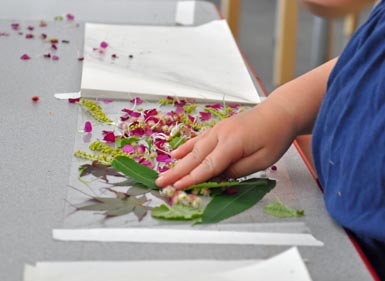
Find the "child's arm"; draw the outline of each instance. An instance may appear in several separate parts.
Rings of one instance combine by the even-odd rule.
[[[311,132],[316,117],[326,88],[327,80],[336,60],[336,58],[278,88],[262,103],[252,109],[222,121],[212,128],[181,146],[177,150],[173,151],[172,156],[179,160],[176,166],[160,176],[155,183],[162,187],[172,184],[179,189],[207,180],[224,172],[229,177],[237,178],[268,167],[277,161],[284,153],[297,135]]]
[[[374,4],[376,0],[302,0],[302,1],[307,9],[314,14],[323,17],[335,17],[344,16],[350,13],[358,13],[369,4]]]

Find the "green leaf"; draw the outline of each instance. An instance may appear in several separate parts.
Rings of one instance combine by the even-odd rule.
[[[121,177],[125,177],[123,175],[117,172],[113,169],[107,165],[102,164],[97,161],[93,161],[92,164],[85,164],[79,167],[80,177],[83,177],[91,174],[92,175],[103,180],[108,184],[108,180],[107,176]]]
[[[185,142],[184,138],[183,138],[179,136],[175,137],[173,137],[171,141],[169,143],[172,149],[175,149],[181,145]]]
[[[176,204],[172,206],[167,206],[169,205],[161,204],[163,205],[153,208],[151,213],[152,217],[161,219],[176,220],[190,220],[201,217],[203,213],[204,212],[200,209],[195,208],[188,206],[187,206],[180,204]]]
[[[198,188],[209,188],[230,187],[237,187],[253,185],[256,186],[264,186],[268,184],[269,184],[270,179],[260,178],[250,178],[250,179],[243,181],[234,181],[214,182],[206,182],[190,186],[184,190],[189,190]]]
[[[264,212],[269,215],[277,217],[285,218],[286,217],[299,217],[304,215],[304,210],[297,210],[290,207],[284,205],[282,202],[278,201],[273,201],[275,202],[271,202],[264,207]]]
[[[140,141],[140,139],[141,138],[133,136],[135,137],[123,138],[116,138],[115,143],[115,144],[117,148],[121,148],[127,144],[130,144]]]
[[[252,207],[263,198],[265,194],[272,190],[275,186],[276,182],[274,180],[266,179],[252,179],[241,182],[241,185],[235,185],[232,187],[237,189],[237,193],[233,194],[220,194],[215,196],[206,207],[203,214],[201,222],[202,224],[215,223],[219,222],[225,219],[229,218],[242,212]]]
[[[113,161],[111,165],[113,168],[121,172],[136,182],[140,183],[144,185],[149,188],[158,189],[155,182],[158,176],[157,172],[143,165],[137,163],[136,161],[125,156],[117,156]]]

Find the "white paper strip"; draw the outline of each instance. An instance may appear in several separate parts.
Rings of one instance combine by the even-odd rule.
[[[191,25],[194,23],[195,9],[196,2],[194,1],[179,1],[178,3],[177,1],[175,22],[178,24],[187,25]]]
[[[306,281],[312,280],[302,260],[297,248],[292,248],[276,256],[266,260],[230,260],[226,261],[210,260],[186,260],[172,261],[168,260],[160,261],[126,261],[110,262],[106,261],[58,262],[39,262],[34,266],[26,265],[24,269],[24,281],[104,281],[108,280],[119,281],[126,281],[129,275],[129,280],[152,281],[177,281],[181,280],[186,281],[236,281],[240,280],[245,281],[265,280]]]
[[[295,233],[272,233],[250,232],[222,231],[194,230],[159,229],[129,228],[111,228],[107,229],[53,229],[53,239],[68,241],[91,241],[114,242],[130,242],[153,243],[183,243],[206,244],[233,244],[256,245],[282,245],[305,246],[323,246],[323,243],[314,238],[311,234]]]
[[[55,93],[54,96],[55,98],[60,99],[78,98],[80,98],[80,92],[74,92],[70,93]]]

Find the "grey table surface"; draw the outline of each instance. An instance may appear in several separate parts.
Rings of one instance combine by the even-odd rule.
[[[9,281],[22,280],[23,267],[27,263],[32,264],[39,261],[123,260],[170,259],[256,259],[270,257],[288,248],[281,246],[244,246],[226,245],[158,244],[76,242],[61,242],[52,240],[52,229],[61,227],[63,223],[64,200],[68,182],[78,114],[77,107],[54,98],[53,93],[79,91],[82,65],[77,59],[82,50],[85,21],[112,23],[175,25],[175,1],[159,1],[89,0],[83,1],[55,1],[43,7],[37,2],[20,5],[19,1],[10,2],[0,10],[0,32],[8,32],[9,36],[0,36],[0,109],[1,115],[0,145],[1,149],[0,178],[1,195],[0,200],[0,280]],[[324,243],[324,247],[298,247],[314,280],[372,280],[371,276],[343,229],[336,225],[328,215],[325,209],[321,192],[295,149],[291,148],[282,159],[288,168],[288,174],[299,195],[298,199],[306,212],[305,220],[313,235]],[[37,26],[40,19],[47,20],[48,26],[42,31],[49,35],[69,40],[69,44],[61,44],[57,52],[60,57],[59,61],[50,61],[42,58],[42,54],[47,52],[47,45],[36,39],[26,39],[10,28],[11,22],[19,22],[23,29],[30,24]],[[214,5],[204,2],[196,2],[195,24],[204,23],[219,17]],[[80,24],[77,28],[73,24],[53,22],[52,17],[72,12]],[[19,60],[22,53],[27,53],[33,58],[28,61]],[[40,97],[39,103],[33,103],[30,98],[36,95]],[[38,29],[33,32],[37,34],[42,30]]]

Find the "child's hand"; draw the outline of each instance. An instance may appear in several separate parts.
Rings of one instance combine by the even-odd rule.
[[[172,156],[179,160],[176,166],[160,176],[155,183],[159,186],[162,187],[172,184],[178,189],[182,189],[191,185],[205,181],[213,177],[223,173],[228,177],[237,178],[268,167],[277,161],[290,145],[295,136],[294,131],[289,114],[282,108],[271,103],[265,107],[264,103],[254,108],[224,120],[219,123],[211,129],[192,139],[172,152]]]

